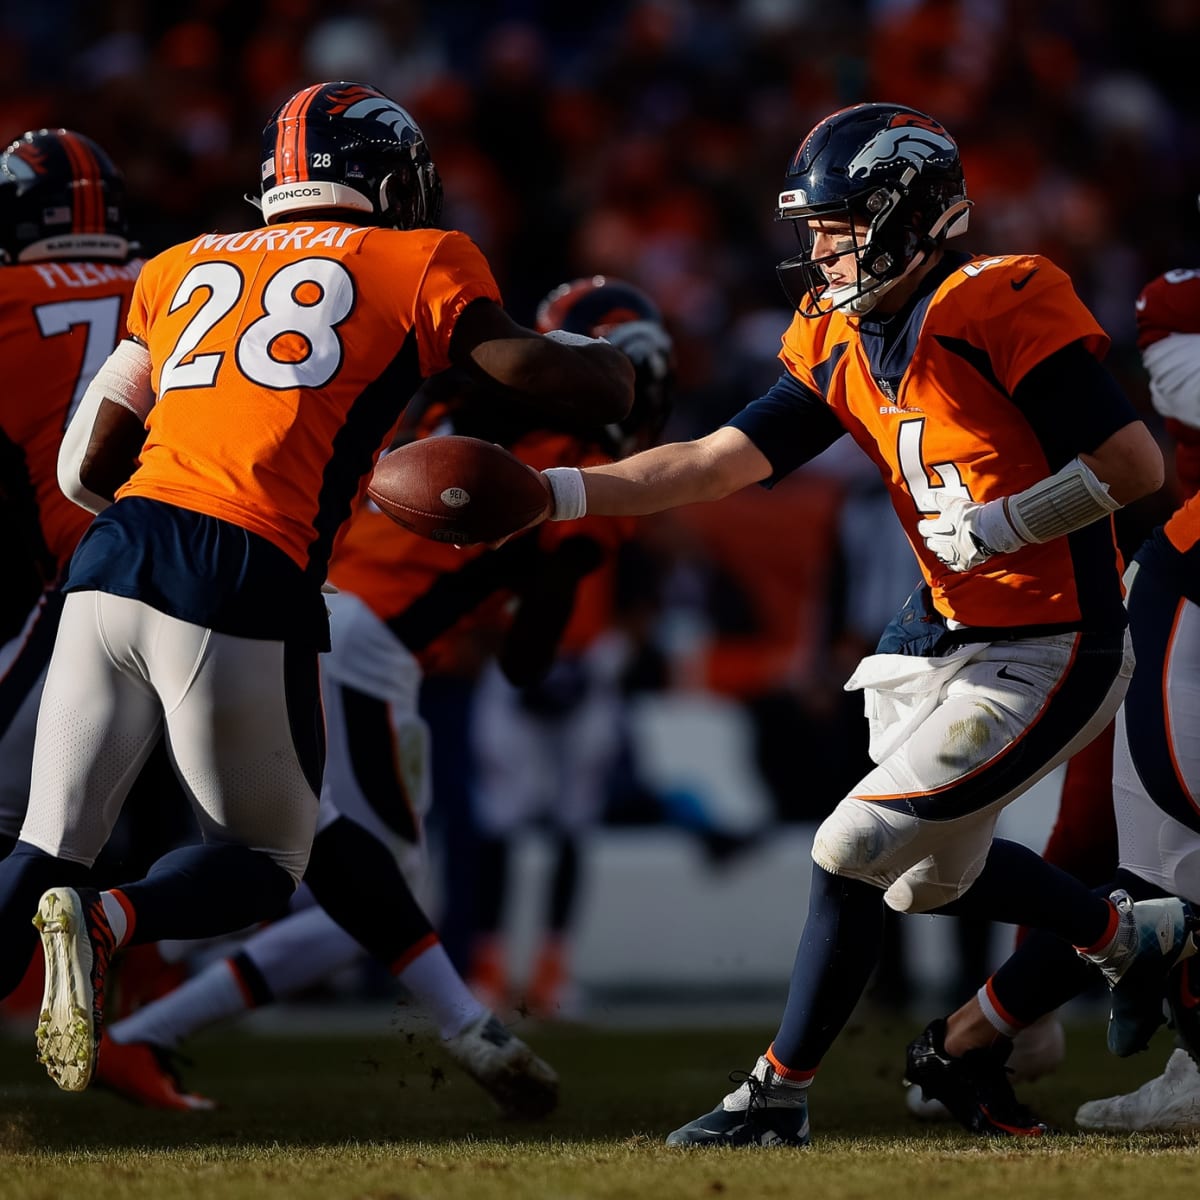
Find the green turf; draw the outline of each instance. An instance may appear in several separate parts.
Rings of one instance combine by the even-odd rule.
[[[680,1152],[661,1145],[667,1131],[710,1108],[727,1088],[726,1072],[750,1067],[771,1032],[766,1029],[639,1033],[532,1027],[524,1031],[563,1075],[563,1103],[551,1120],[530,1126],[497,1120],[484,1096],[423,1040],[394,1032],[365,1036],[274,1039],[227,1033],[196,1039],[187,1083],[225,1102],[214,1114],[166,1114],[140,1110],[102,1093],[59,1093],[32,1060],[32,1039],[0,1043],[0,1197],[26,1200],[74,1197],[178,1200],[354,1197],[363,1200],[495,1200],[514,1198],[828,1197],[948,1200],[1038,1196],[1144,1200],[1192,1184],[1200,1138],[1192,1135],[1060,1136],[1037,1142],[985,1142],[951,1128],[918,1126],[905,1114],[900,1084],[904,1042],[917,1031],[913,1024],[872,1021],[853,1025],[827,1060],[813,1094],[812,1117],[817,1142],[811,1150]],[[1102,1027],[1072,1030],[1068,1066],[1021,1094],[1047,1117],[1067,1126],[1078,1102],[1133,1086],[1159,1070],[1172,1044],[1162,1033],[1149,1054],[1120,1062],[1104,1054]]]

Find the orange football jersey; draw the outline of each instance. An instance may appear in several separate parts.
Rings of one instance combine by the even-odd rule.
[[[48,575],[63,570],[93,514],[68,500],[57,484],[57,459],[64,431],[88,384],[124,333],[131,294],[142,263],[138,260],[127,263],[58,261],[0,267],[0,352],[6,365],[6,381],[0,396],[0,434],[17,448],[10,456],[21,478],[4,481],[9,493],[25,492],[33,499]]]
[[[267,539],[307,571],[323,573],[333,541],[382,446],[421,379],[449,366],[448,347],[455,320],[464,307],[481,296],[500,301],[499,291],[483,255],[465,234],[435,230],[405,231],[313,219],[230,234],[209,234],[166,250],[146,264],[134,294],[128,329],[149,347],[155,396],[139,467],[117,497],[146,497],[233,523]]]
[[[1071,551],[1064,539],[1028,546],[964,574],[951,571],[926,548],[916,524],[938,510],[931,492],[941,487],[979,502],[1013,494],[1044,478],[1063,464],[1051,467],[1039,430],[1011,399],[1012,391],[1030,369],[1061,348],[1080,339],[1097,358],[1107,349],[1108,337],[1076,295],[1067,275],[1044,257],[1017,255],[965,260],[947,272],[930,297],[895,379],[873,374],[857,321],[838,311],[813,321],[797,315],[785,334],[780,356],[791,375],[819,395],[879,468],[940,613],[970,626],[989,627],[1068,624],[1081,618],[1080,591]],[[1114,546],[1109,574],[1120,573]]]

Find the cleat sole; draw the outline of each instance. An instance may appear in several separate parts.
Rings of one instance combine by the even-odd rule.
[[[92,1010],[93,995],[90,980],[92,954],[84,923],[84,915],[76,894],[68,889],[52,889],[43,895],[33,922],[41,937],[45,962],[44,992],[35,1036],[38,1060],[45,1066],[49,1075],[61,1089],[75,1092],[85,1090],[93,1077],[96,1058],[96,1040]]]

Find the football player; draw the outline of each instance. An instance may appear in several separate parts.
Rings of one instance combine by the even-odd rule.
[[[1196,696],[1200,681],[1200,438],[1200,271],[1174,270],[1153,279],[1135,300],[1139,347],[1150,379],[1151,400],[1174,440],[1176,472],[1184,503],[1142,546],[1126,576],[1128,612],[1137,667],[1117,719],[1110,773],[1119,852],[1117,878],[1102,891],[1121,886],[1137,898],[1175,896],[1200,904],[1200,822],[1195,799],[1200,793],[1200,747],[1197,743]],[[1095,971],[1059,940],[1034,931],[970,1001],[946,1019],[946,1027],[965,1049],[964,1060],[1003,1056],[1011,1038],[1091,985]],[[1129,1094],[1083,1103],[1075,1118],[1081,1128],[1110,1130],[1187,1129],[1200,1127],[1200,1074],[1192,1057],[1200,1054],[1200,959],[1192,958],[1176,967],[1167,981],[1166,999],[1181,1046],[1171,1054],[1164,1072]],[[1163,1020],[1161,1003],[1145,1011],[1145,1039]],[[950,1112],[972,1129],[972,1108],[953,1104]]]
[[[1044,257],[1022,254],[971,256],[947,245],[966,230],[969,209],[958,146],[937,120],[902,105],[872,103],[845,108],[822,120],[801,143],[788,168],[776,212],[800,234],[801,253],[779,266],[780,280],[798,310],[782,341],[783,375],[770,391],[708,437],[655,448],[608,466],[547,471],[553,494],[546,516],[567,521],[588,514],[636,515],[723,496],[755,482],[769,486],[848,432],[879,468],[920,565],[924,581],[846,686],[865,691],[874,767],[816,831],[808,914],[779,1031],[746,1078],[712,1111],[671,1133],[672,1146],[808,1144],[808,1090],[824,1055],[856,1005],[879,954],[883,904],[901,912],[945,911],[1048,929],[1098,964],[1113,987],[1112,1039],[1125,1050],[1136,1043],[1168,969],[1193,949],[1194,915],[1178,898],[1135,902],[1124,892],[1098,896],[1026,848],[992,836],[1001,809],[1096,735],[1114,717],[1133,670],[1110,514],[1162,485],[1162,459],[1151,434],[1099,360],[1108,340],[1061,270]],[[999,1054],[977,1076],[973,1097],[996,1131],[1039,1133],[1046,1127],[1016,1104]],[[960,1047],[943,1042],[943,1024],[925,1031],[918,1082],[957,1074]]]
[[[132,942],[213,936],[280,914],[304,872],[315,827],[324,751],[317,654],[328,646],[328,621],[321,591],[335,539],[404,406],[423,379],[454,364],[538,405],[602,423],[624,417],[632,401],[632,369],[626,356],[601,341],[546,339],[507,316],[489,266],[467,236],[437,229],[442,185],[421,131],[407,111],[369,85],[333,81],[307,86],[280,106],[264,129],[259,229],[196,237],[149,260],[136,283],[124,340],[99,369],[67,430],[57,464],[60,483],[71,499],[98,513],[72,558],[61,620],[40,709],[29,806],[16,849],[0,866],[0,993],[15,986],[31,954],[26,922],[35,914],[48,964],[38,1052],[55,1082],[70,1091],[85,1088],[94,1071],[108,961],[116,948]],[[75,887],[106,841],[136,771],[163,736],[205,839],[164,856],[143,879],[103,893]]]
[[[0,858],[11,852],[20,831],[30,791],[32,754],[39,699],[63,603],[60,586],[73,552],[92,515],[70,501],[58,487],[56,463],[63,433],[91,381],[124,332],[133,287],[142,263],[129,239],[124,179],[105,151],[88,137],[65,128],[24,132],[0,154],[0,340],[9,381],[0,398],[0,482],[6,539],[6,589],[31,602],[0,648]],[[33,594],[18,585],[24,578],[37,581]]]
[[[628,523],[600,521],[595,529],[547,525],[493,553],[480,546],[459,548],[416,537],[365,502],[350,521],[330,564],[331,652],[322,658],[321,681],[329,740],[317,832],[305,879],[321,907],[302,909],[254,934],[233,954],[105,1031],[96,1071],[96,1082],[146,1105],[182,1110],[211,1108],[212,1100],[183,1089],[171,1064],[171,1051],[200,1028],[305,988],[361,957],[367,944],[432,1018],[450,1055],[490,1092],[509,1116],[541,1116],[554,1105],[558,1083],[553,1071],[466,990],[413,894],[421,866],[423,818],[429,804],[429,730],[417,711],[417,693],[425,671],[445,669],[498,646],[506,676],[531,689],[576,625],[593,623],[606,580],[597,570]],[[544,415],[504,410],[452,372],[427,384],[404,419],[414,437],[466,432],[508,445],[524,460],[540,465],[610,460],[622,447],[652,442],[668,415],[672,347],[655,306],[632,286],[597,276],[572,294],[598,301],[609,318],[599,330],[596,304],[559,306],[539,313],[538,329],[605,337],[629,356],[636,370],[635,402],[628,417],[601,433],[547,427]]]

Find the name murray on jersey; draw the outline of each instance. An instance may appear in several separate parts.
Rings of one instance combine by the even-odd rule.
[[[352,236],[373,227],[296,225],[292,226],[271,226],[254,230],[228,234],[207,234],[196,239],[191,246],[190,255],[208,251],[237,252],[243,251],[254,252],[258,251],[309,250],[319,248],[340,248]]]

